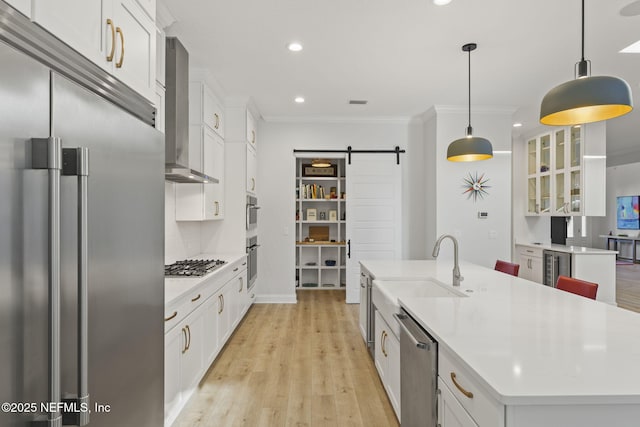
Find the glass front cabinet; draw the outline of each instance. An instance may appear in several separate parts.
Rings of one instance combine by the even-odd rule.
[[[561,216],[581,215],[600,216],[605,214],[606,143],[605,122],[594,124],[552,128],[550,132],[526,139],[527,182],[526,180],[527,215],[534,216],[540,215]]]

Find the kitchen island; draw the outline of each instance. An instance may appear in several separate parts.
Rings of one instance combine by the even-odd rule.
[[[505,426],[529,427],[538,426],[637,426],[640,419],[640,315],[601,302],[588,299],[472,264],[461,263],[460,268],[465,279],[455,293],[467,295],[435,298],[409,296],[399,291],[397,301],[438,343],[439,417],[443,427],[454,425]],[[452,261],[386,261],[392,273],[405,272],[412,281],[418,276],[446,286],[451,283]],[[404,275],[393,280],[372,283],[388,295],[403,286]],[[379,261],[362,262],[363,267],[378,277],[386,276]],[[468,397],[460,390],[473,391],[473,397]]]

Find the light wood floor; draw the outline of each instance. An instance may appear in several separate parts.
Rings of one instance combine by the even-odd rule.
[[[617,273],[616,288],[616,299],[619,307],[638,312],[640,312],[640,264],[635,264],[631,265],[618,265],[616,269]]]
[[[344,291],[298,291],[298,304],[254,304],[200,385],[199,389],[175,423],[173,427],[220,426],[399,426],[358,328],[358,305],[344,303]]]

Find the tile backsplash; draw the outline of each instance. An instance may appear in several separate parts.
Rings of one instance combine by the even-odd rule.
[[[169,181],[165,181],[165,264],[169,264],[201,253],[201,226],[200,222],[181,221],[179,223],[175,219],[175,185],[181,185]]]

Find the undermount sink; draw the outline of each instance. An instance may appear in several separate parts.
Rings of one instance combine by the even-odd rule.
[[[372,290],[372,303],[385,319],[391,319],[393,314],[400,312],[400,308],[398,298],[452,298],[467,297],[467,295],[449,285],[444,284],[434,279],[427,279],[416,281],[384,281],[374,280]],[[389,324],[398,337],[400,332],[397,322],[390,322]]]

